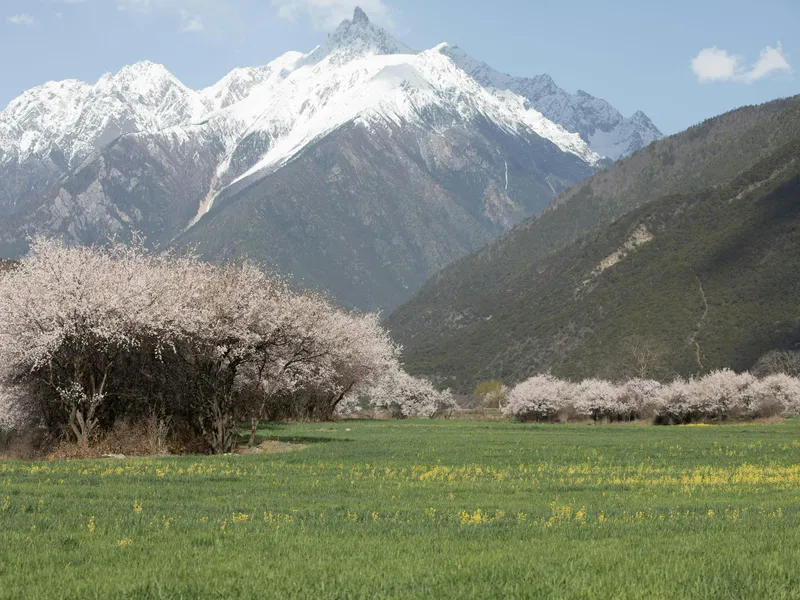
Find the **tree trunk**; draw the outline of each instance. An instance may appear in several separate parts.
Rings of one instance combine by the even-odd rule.
[[[70,414],[69,426],[74,436],[77,443],[81,443],[81,431],[78,425],[77,414],[77,407],[73,407]]]
[[[233,418],[224,407],[225,400],[217,397],[212,400],[212,450],[214,454],[225,454],[231,452],[233,443]]]
[[[256,418],[251,418],[251,428],[249,442],[249,447],[254,448],[256,444],[256,434],[257,430],[260,420]]]
[[[82,411],[76,411],[76,417],[79,430],[78,435],[78,442],[83,449],[88,449],[91,424],[91,420],[84,419]]]

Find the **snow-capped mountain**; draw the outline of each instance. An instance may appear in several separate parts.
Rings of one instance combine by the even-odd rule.
[[[250,254],[302,279],[307,284],[330,288],[346,303],[369,308],[396,305],[416,289],[428,275],[546,206],[559,191],[589,175],[603,156],[591,144],[617,154],[646,140],[640,126],[647,118],[585,132],[548,117],[521,85],[502,85],[499,73],[490,81],[471,68],[472,63],[445,44],[419,53],[391,37],[359,10],[308,55],[291,51],[262,67],[236,69],[208,89],[192,91],[161,66],[145,61],[104,76],[94,85],[73,81],[46,84],[22,94],[0,116],[0,249],[7,255],[24,251],[26,234],[57,234],[81,244],[135,231],[143,231],[154,245],[190,243],[212,260]],[[610,124],[619,115],[608,106]]]
[[[429,118],[429,113],[438,113],[445,128],[453,121],[468,121],[480,116],[511,133],[533,132],[593,166],[600,158],[580,137],[552,123],[536,111],[525,107],[523,100],[514,94],[496,95],[486,90],[435,49],[416,54],[377,53],[377,49],[367,45],[337,46],[323,58],[319,58],[290,74],[280,85],[266,86],[251,95],[226,113],[213,117],[249,123],[248,136],[258,131],[271,141],[269,148],[245,173],[237,173],[237,179],[258,173],[289,159],[313,140],[354,120],[365,125],[383,121],[404,124],[418,123]],[[222,163],[221,173],[229,168],[229,163]]]
[[[644,147],[654,141],[664,136],[647,116],[639,110],[629,118],[624,118],[619,111],[604,100],[596,98],[581,89],[572,95],[558,87],[549,75],[544,74],[531,78],[513,77],[495,70],[488,65],[469,56],[460,47],[443,44],[438,49],[476,81],[488,89],[498,91],[510,90],[528,100],[531,106],[542,113],[546,118],[572,132],[576,132],[596,152],[613,160],[622,158]]]
[[[105,74],[94,86],[76,81],[52,82],[28,91],[13,101],[0,116],[0,160],[15,158],[22,161],[32,155],[40,155],[58,148],[69,166],[73,166],[88,156],[92,151],[99,150],[122,135],[138,132],[153,132],[198,120],[208,112],[208,105],[202,96],[185,86],[163,66],[147,61],[123,68],[117,75]]]
[[[0,115],[0,194],[0,218],[38,200],[61,177],[70,172],[95,153],[102,151],[125,135],[146,132],[157,132],[198,120],[208,112],[207,103],[201,95],[185,86],[164,67],[150,62],[142,62],[124,68],[115,75],[106,74],[94,85],[76,81],[52,82],[26,92],[12,102]]]
[[[276,83],[283,79],[295,68],[296,64],[304,55],[299,52],[290,52],[262,67],[236,68],[215,84],[201,91],[200,94],[210,107],[212,111],[226,108],[247,98],[256,87],[269,82]]]

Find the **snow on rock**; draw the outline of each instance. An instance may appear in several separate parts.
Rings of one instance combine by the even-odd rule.
[[[298,62],[305,56],[301,52],[290,51],[264,66],[243,68],[236,68],[215,84],[201,91],[200,94],[209,102],[212,109],[217,110],[229,107],[243,100],[252,94],[257,87],[264,85],[273,85],[285,78],[296,68]]]
[[[10,103],[0,116],[0,152],[4,156],[22,161],[34,155],[45,155],[56,149],[62,154],[68,168],[76,166],[93,151],[103,147],[121,135],[138,132],[151,132],[193,122],[207,113],[208,109],[199,94],[186,87],[163,66],[146,61],[122,68],[116,75],[106,74],[94,85],[76,81],[50,82],[28,91]]]
[[[219,152],[219,162],[206,209],[210,208],[215,194],[235,181],[281,165],[313,141],[350,122],[367,127],[380,120],[431,128],[464,125],[484,118],[513,134],[538,135],[593,166],[604,156],[615,158],[626,155],[661,135],[642,112],[626,120],[607,103],[581,91],[570,97],[545,74],[531,79],[507,76],[472,58],[456,47],[445,44],[418,53],[373,24],[362,10],[357,8],[351,20],[344,20],[325,42],[309,53],[289,52],[264,66],[234,69],[214,85],[200,91],[190,90],[163,66],[145,60],[103,77],[94,85],[76,81],[51,82],[23,93],[0,114],[0,164],[48,158],[66,173],[122,135],[153,135],[170,145],[193,139],[205,140]]]
[[[598,129],[589,136],[589,144],[598,154],[615,159],[630,155],[634,152],[643,148],[653,141],[664,137],[648,117],[642,111],[637,111],[634,115],[622,121],[608,132]]]
[[[251,167],[237,178],[241,179],[273,167],[290,158],[310,142],[349,122],[369,123],[376,120],[387,120],[397,124],[426,124],[429,114],[447,115],[452,122],[465,123],[484,117],[512,134],[530,132],[550,140],[565,152],[574,154],[592,165],[600,159],[577,134],[572,134],[544,118],[540,113],[525,106],[524,99],[510,92],[495,96],[477,83],[445,56],[435,50],[416,54],[372,54],[352,59],[338,66],[338,55],[334,54],[294,72],[280,85],[272,89],[270,95],[259,98],[258,106],[267,108],[250,130],[263,130],[273,141],[272,147]]]
[[[76,122],[91,86],[80,81],[68,80],[59,82],[51,82],[27,91],[11,102],[0,115],[0,157],[12,158],[20,154],[28,155],[44,151],[54,139],[63,132],[66,123]]]
[[[404,44],[396,40],[384,30],[372,24],[361,8],[356,8],[352,21],[344,20],[324,43],[316,48],[302,59],[301,64],[306,65],[313,65],[325,60],[331,65],[341,65],[352,59],[369,55],[414,54],[413,50]]]
[[[483,86],[499,93],[510,91],[526,99],[549,120],[562,126],[568,131],[578,133],[598,154],[616,160],[625,156],[664,136],[641,110],[627,119],[606,101],[595,97],[580,89],[573,96],[557,86],[550,76],[545,74],[530,78],[514,77],[497,71],[488,65],[469,56],[457,46],[442,44],[437,47],[438,51],[452,59],[457,65]]]

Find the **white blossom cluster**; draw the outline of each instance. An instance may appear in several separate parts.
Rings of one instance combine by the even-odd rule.
[[[388,411],[394,418],[406,418],[416,416],[421,416],[433,418],[448,414],[457,407],[450,390],[438,391],[426,380],[412,376],[396,366],[385,371],[377,384],[367,391],[366,396],[370,406]]]
[[[24,390],[15,385],[0,385],[0,433],[18,430],[24,428],[34,426],[30,418],[30,412],[27,408],[26,397]]]
[[[534,376],[514,387],[511,391],[508,404],[503,411],[505,415],[523,420],[540,421],[554,420],[562,416],[574,406],[577,393],[576,386],[570,383],[556,378],[548,374]]]
[[[759,379],[748,373],[737,373],[726,369],[712,372],[700,378],[687,380],[679,379],[664,385],[656,381],[637,379],[618,384],[596,379],[590,379],[575,383],[560,380],[548,374],[535,376],[513,387],[504,415],[523,421],[564,421],[575,418],[599,420],[628,420],[640,418],[655,418],[657,422],[678,423],[706,420],[723,420],[735,418],[755,418],[779,415],[790,416],[800,414],[800,378],[778,374]]]
[[[66,433],[82,444],[120,417],[159,411],[203,438],[214,452],[229,452],[236,424],[246,419],[255,425],[267,417],[329,418],[346,397],[371,391],[377,404],[397,406],[398,415],[434,414],[443,397],[426,383],[406,375],[400,364],[400,348],[392,342],[376,315],[364,315],[337,309],[320,295],[293,292],[282,280],[269,276],[253,265],[216,267],[191,256],[147,253],[140,244],[114,244],[107,248],[68,247],[53,241],[38,238],[21,264],[0,278],[0,426],[8,429],[35,419],[54,435]]]

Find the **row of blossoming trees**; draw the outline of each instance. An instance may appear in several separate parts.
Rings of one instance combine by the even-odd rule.
[[[324,419],[358,402],[389,411],[393,416],[436,415],[453,407],[450,392],[437,392],[428,382],[409,376],[401,367],[399,349],[381,326],[377,317],[338,310],[320,295],[293,292],[282,280],[269,276],[253,265],[215,267],[190,256],[148,253],[140,244],[84,248],[69,247],[39,238],[20,265],[0,277],[0,427],[7,431],[38,427],[54,438],[66,435],[85,446],[119,422],[157,414],[169,420],[174,431],[218,454],[232,450],[237,423],[251,422],[253,437],[259,421],[281,418]]]
[[[635,379],[619,385],[602,380],[590,379],[578,384],[560,380],[548,374],[535,376],[519,384],[511,390],[504,414],[523,421],[567,421],[573,419],[611,420],[629,420],[651,418],[659,423],[676,424],[704,421],[768,417],[780,415],[791,416],[800,414],[800,379],[783,374],[776,374],[759,379],[748,373],[738,373],[728,370],[720,370],[696,379],[678,379],[668,384],[650,380]]]

